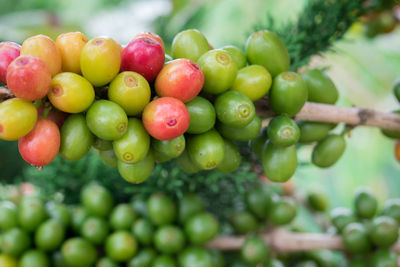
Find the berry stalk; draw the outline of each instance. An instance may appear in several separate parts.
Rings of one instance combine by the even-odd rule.
[[[0,87],[0,103],[8,99],[15,97],[10,91],[8,88],[4,87]]]

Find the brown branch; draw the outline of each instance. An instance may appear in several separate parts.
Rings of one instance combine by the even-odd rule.
[[[382,112],[370,109],[351,107],[344,107],[332,105],[309,102],[306,102],[300,112],[295,116],[295,120],[313,121],[335,123],[344,123],[355,126],[361,125],[377,127],[379,128],[393,130],[400,130],[400,114],[395,114],[387,112]],[[260,117],[267,118],[273,116],[274,114],[270,109],[266,99],[263,99],[256,102],[257,113]]]
[[[0,103],[8,99],[15,97],[9,90],[8,88],[4,87],[0,87]]]
[[[270,246],[274,251],[281,252],[286,252],[305,251],[325,249],[330,250],[345,250],[344,245],[340,236],[334,235],[314,233],[296,233],[288,231],[287,230],[278,228],[270,233],[260,235],[264,242]],[[245,236],[220,236],[207,244],[208,247],[219,250],[227,251],[240,250],[246,238]],[[396,244],[391,248],[395,253],[400,253],[400,240],[398,240]]]

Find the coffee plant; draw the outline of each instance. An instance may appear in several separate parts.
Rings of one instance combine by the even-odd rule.
[[[388,113],[354,107],[335,107],[339,94],[334,82],[323,70],[306,66],[312,56],[329,50],[357,20],[366,25],[366,34],[369,38],[392,31],[396,22],[391,12],[394,1],[331,1],[311,0],[297,20],[278,27],[272,19],[255,27],[242,48],[231,44],[217,49],[197,29],[185,29],[175,35],[170,46],[156,33],[139,33],[125,46],[110,37],[96,37],[89,40],[82,32],[70,32],[59,35],[55,41],[44,35],[35,35],[18,44],[6,41],[0,44],[0,139],[17,142],[20,156],[34,168],[27,168],[17,181],[29,181],[38,186],[40,196],[24,196],[13,203],[5,199],[0,206],[0,266],[44,267],[49,266],[178,266],[183,267],[256,266],[398,266],[400,209],[399,199],[388,199],[380,210],[376,197],[367,189],[361,187],[354,195],[354,208],[336,208],[327,216],[328,203],[324,195],[313,191],[303,200],[290,189],[290,179],[302,163],[298,161],[298,148],[308,146],[313,150],[308,163],[318,168],[330,168],[342,157],[353,128],[359,125],[379,127],[387,138],[400,139],[400,111]],[[300,206],[323,219],[327,234],[312,235],[292,224]],[[400,83],[395,83],[393,93],[400,102]],[[400,160],[400,146],[397,140],[394,155]],[[321,248],[347,251],[335,253]],[[259,181],[263,175],[269,183]]]

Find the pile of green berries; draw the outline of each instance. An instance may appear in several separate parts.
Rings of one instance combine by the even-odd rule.
[[[281,196],[267,188],[259,186],[248,191],[245,200],[244,210],[235,212],[232,216],[231,223],[237,233],[246,234],[246,239],[239,252],[232,253],[227,261],[233,266],[241,266],[252,267],[256,266],[273,267],[293,266],[298,267],[330,267],[334,266],[341,267],[398,267],[399,255],[389,249],[398,241],[400,226],[400,199],[390,199],[386,201],[382,209],[378,213],[378,201],[368,189],[360,188],[356,191],[353,210],[343,207],[336,208],[331,211],[328,222],[323,221],[322,227],[328,227],[328,232],[334,229],[334,233],[341,235],[344,246],[344,251],[335,253],[327,250],[300,251],[292,253],[283,253],[270,248],[262,238],[270,230],[269,226],[284,226],[295,232],[304,232],[304,228],[300,225],[291,223],[296,216],[296,207],[301,205],[290,198]],[[322,219],[328,208],[329,204],[325,194],[315,191],[309,191],[303,205],[307,206],[315,215],[319,214]],[[275,198],[282,200],[270,202]],[[265,233],[261,236],[257,234]],[[331,224],[333,229],[329,228]]]
[[[337,232],[341,234],[345,248],[351,255],[349,266],[353,267],[358,266],[377,266],[398,267],[397,255],[388,249],[397,241],[399,236],[400,210],[400,199],[390,199],[386,201],[382,210],[378,213],[378,203],[376,197],[367,189],[361,188],[357,190],[354,199],[354,210],[343,207],[339,207],[332,210],[330,215],[332,223]]]
[[[276,250],[262,238],[277,227],[283,227],[296,232],[304,232],[302,226],[293,222],[299,212],[299,204],[293,197],[284,196],[272,187],[258,184],[248,190],[242,202],[238,203],[228,222],[219,220],[205,208],[213,204],[195,194],[186,193],[179,199],[172,198],[161,192],[153,194],[146,198],[140,197],[133,197],[130,203],[115,203],[111,193],[105,188],[97,184],[88,184],[81,190],[81,202],[68,206],[59,202],[52,201],[46,202],[35,196],[23,196],[17,204],[7,201],[0,202],[0,267],[46,267],[50,266],[73,267],[115,267],[119,266],[138,267],[260,267],[276,267],[291,266],[302,267],[357,266],[380,267],[397,267],[397,255],[390,251],[390,247],[398,240],[400,216],[400,199],[388,199],[379,214],[376,198],[366,189],[358,189],[354,202],[354,210],[340,207],[331,211],[330,218],[336,232],[342,236],[345,249],[340,258],[333,257],[334,252],[319,250],[304,252],[283,253]],[[234,251],[219,251],[210,248],[206,245],[222,234],[235,234],[244,238],[243,244]],[[319,192],[308,193],[307,204],[315,212],[326,212],[328,205],[326,197]]]
[[[0,228],[1,232],[0,245],[0,267],[45,267],[52,266],[75,267],[86,267],[90,266],[107,267],[127,266],[132,267],[161,267],[174,266],[189,267],[202,266],[213,267],[222,265],[213,263],[223,261],[220,253],[201,247],[206,243],[212,240],[219,232],[219,222],[214,216],[205,211],[203,200],[194,194],[186,194],[178,203],[163,193],[155,193],[145,200],[141,199],[133,199],[131,203],[122,203],[115,205],[112,196],[108,190],[96,184],[89,184],[81,191],[81,203],[71,206],[53,202],[46,203],[36,196],[24,196],[17,205],[10,202],[1,202],[0,207]]]
[[[242,206],[242,210],[238,210],[232,214],[230,222],[236,233],[248,235],[246,240],[242,246],[239,257],[232,262],[241,261],[250,266],[254,266],[258,264],[266,264],[263,266],[274,266],[278,260],[273,258],[270,254],[270,250],[268,246],[257,234],[267,231],[266,225],[273,226],[282,226],[291,223],[296,216],[297,212],[297,204],[295,200],[289,197],[282,196],[267,187],[260,184],[248,191],[245,196],[245,202]],[[232,266],[236,266],[233,262]]]
[[[297,211],[297,202],[292,198],[280,195],[268,187],[257,184],[258,185],[251,189],[245,194],[245,201],[241,206],[241,210],[237,211],[232,214],[230,222],[234,229],[239,234],[249,234],[264,230],[266,223],[268,223],[274,226],[280,226],[288,224],[296,217]]]
[[[265,173],[271,181],[284,182],[291,178],[297,167],[296,143],[318,142],[312,157],[314,164],[320,167],[329,167],[337,161],[345,149],[345,142],[342,136],[329,134],[334,125],[314,122],[300,122],[296,124],[291,118],[298,113],[306,101],[334,104],[338,97],[338,92],[332,81],[320,70],[312,69],[300,74],[289,71],[290,63],[288,52],[280,38],[271,31],[260,31],[252,34],[247,40],[245,53],[233,45],[214,50],[203,34],[196,30],[187,30],[176,34],[172,44],[172,58],[165,54],[164,43],[160,37],[151,33],[138,34],[129,44],[123,47],[110,37],[99,37],[88,41],[83,33],[73,32],[60,35],[55,42],[44,35],[33,36],[24,41],[22,46],[9,42],[0,43],[0,79],[16,97],[0,103],[0,138],[7,140],[18,140],[20,154],[29,163],[40,168],[48,164],[59,154],[67,160],[78,161],[93,147],[106,165],[118,169],[122,177],[133,184],[145,181],[153,171],[155,163],[176,159],[180,167],[188,173],[214,169],[224,172],[232,172],[239,167],[242,159],[236,142],[246,142],[252,140],[255,151],[262,161]],[[278,115],[272,119],[268,128],[261,131],[262,121],[256,113],[254,102],[267,96],[272,110]]]

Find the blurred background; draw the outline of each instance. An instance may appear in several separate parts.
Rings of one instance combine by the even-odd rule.
[[[104,35],[110,36],[122,44],[128,43],[137,32],[150,31],[159,34],[167,45],[167,52],[175,34],[184,29],[198,28],[215,48],[230,44],[243,48],[246,40],[256,25],[264,24],[272,17],[277,25],[296,20],[307,0],[145,0],[141,1],[119,0],[0,0],[0,41],[12,41],[22,43],[27,37],[38,34],[45,34],[54,39],[61,33],[71,31],[81,31],[89,38]],[[400,108],[392,93],[392,87],[396,79],[400,77],[400,27],[390,29],[389,33],[379,34],[358,21],[350,29],[345,38],[335,44],[332,51],[312,58],[311,65],[315,67],[324,67],[340,91],[340,100],[337,105],[349,106],[353,105],[385,111],[389,111]],[[330,200],[331,208],[341,205],[350,206],[355,188],[368,185],[381,201],[390,197],[400,196],[400,163],[394,159],[394,141],[384,137],[377,128],[357,127],[348,139],[346,152],[337,164],[328,169],[319,169],[309,164],[311,152],[310,148],[301,149],[300,159],[304,164],[298,168],[293,181],[300,194],[312,189],[325,192]],[[75,183],[70,179],[83,179],[89,177],[118,175],[114,172],[104,173],[95,172],[97,162],[90,166],[85,164],[97,159],[89,154],[89,159],[82,160],[81,173],[73,173],[66,178],[59,174],[54,168],[60,168],[62,160],[58,158],[56,167],[48,166],[41,174],[23,162],[19,155],[16,143],[0,141],[0,182],[9,183],[17,180],[42,179],[41,176],[65,183]]]

